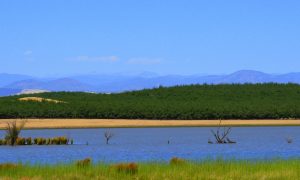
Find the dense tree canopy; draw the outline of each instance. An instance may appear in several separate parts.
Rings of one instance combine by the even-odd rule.
[[[0,98],[0,118],[110,118],[114,119],[118,118],[135,119],[269,119],[300,118],[300,86],[295,84],[234,84],[230,85],[199,85],[181,86],[165,88],[163,87],[153,89],[115,94],[98,94],[74,92],[56,92],[28,95],[5,97]],[[66,103],[19,101],[19,98],[30,96],[40,97],[58,100],[66,102]]]

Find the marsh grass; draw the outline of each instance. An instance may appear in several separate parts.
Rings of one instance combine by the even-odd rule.
[[[179,179],[234,179],[240,180],[241,179],[288,179],[292,180],[300,178],[300,160],[294,159],[296,160],[283,160],[261,161],[254,161],[220,160],[209,160],[197,162],[187,162],[179,166],[174,166],[167,163],[138,163],[138,171],[135,173],[124,173],[111,168],[114,164],[96,164],[82,168],[78,168],[75,164],[65,165],[56,165],[50,166],[32,165],[34,166],[27,165],[19,166],[16,168],[0,169],[0,179],[20,179],[24,178],[31,179],[110,179],[170,179],[174,180]]]
[[[12,138],[8,138],[7,134],[5,139],[0,139],[0,145],[66,145],[73,144],[73,140],[72,139],[70,143],[70,141],[67,137],[59,136],[61,137],[47,138],[40,138],[40,137],[32,139],[31,137],[25,138],[14,136],[13,140],[11,140]],[[9,135],[9,137],[11,137],[11,135]],[[14,143],[11,142],[15,141],[14,142]]]
[[[17,124],[17,121],[7,122],[7,127],[6,125],[5,134],[6,132],[5,137],[6,143],[7,143],[12,146],[16,145],[18,139],[20,134],[26,123],[27,122],[23,120],[23,121],[20,122],[20,124]]]

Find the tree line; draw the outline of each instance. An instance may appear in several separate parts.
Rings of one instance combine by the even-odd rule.
[[[226,119],[277,119],[300,118],[300,86],[296,84],[282,84],[268,83],[266,84],[232,84],[210,85],[193,85],[185,86],[165,87],[113,94],[98,94],[78,92],[54,92],[29,95],[24,95],[5,97],[0,97],[0,118],[101,118],[118,119],[122,118],[129,119]],[[39,97],[63,101],[64,103],[21,101],[17,99],[30,96]]]

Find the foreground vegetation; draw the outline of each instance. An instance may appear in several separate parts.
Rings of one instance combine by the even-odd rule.
[[[300,160],[278,160],[254,162],[240,161],[225,161],[221,160],[196,162],[188,162],[177,160],[174,162],[170,161],[170,164],[164,163],[119,164],[115,165],[100,164],[92,165],[84,165],[82,160],[80,167],[78,164],[48,166],[36,165],[32,166],[28,165],[0,165],[0,179],[71,179],[152,179],[156,180],[167,179],[235,179],[288,179],[292,180],[300,178]]]
[[[240,85],[236,84],[234,85],[200,85],[182,86],[166,88],[163,87],[154,89],[116,94],[104,94],[61,92],[45,93],[32,95],[39,99],[50,99],[53,101],[35,101],[31,100],[21,101],[20,98],[28,97],[29,95],[6,97],[0,98],[0,118],[88,118],[111,119],[277,119],[300,118],[300,85],[292,84],[248,84]]]

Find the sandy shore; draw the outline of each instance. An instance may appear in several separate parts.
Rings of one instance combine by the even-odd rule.
[[[109,119],[26,119],[26,123],[25,128],[32,129],[55,128],[89,128],[112,127],[186,127],[217,126],[220,121],[218,120],[137,120],[119,119],[115,120]],[[300,126],[300,120],[222,120],[222,125],[235,126]],[[17,120],[15,119],[0,119],[0,129],[5,128],[7,122]]]

